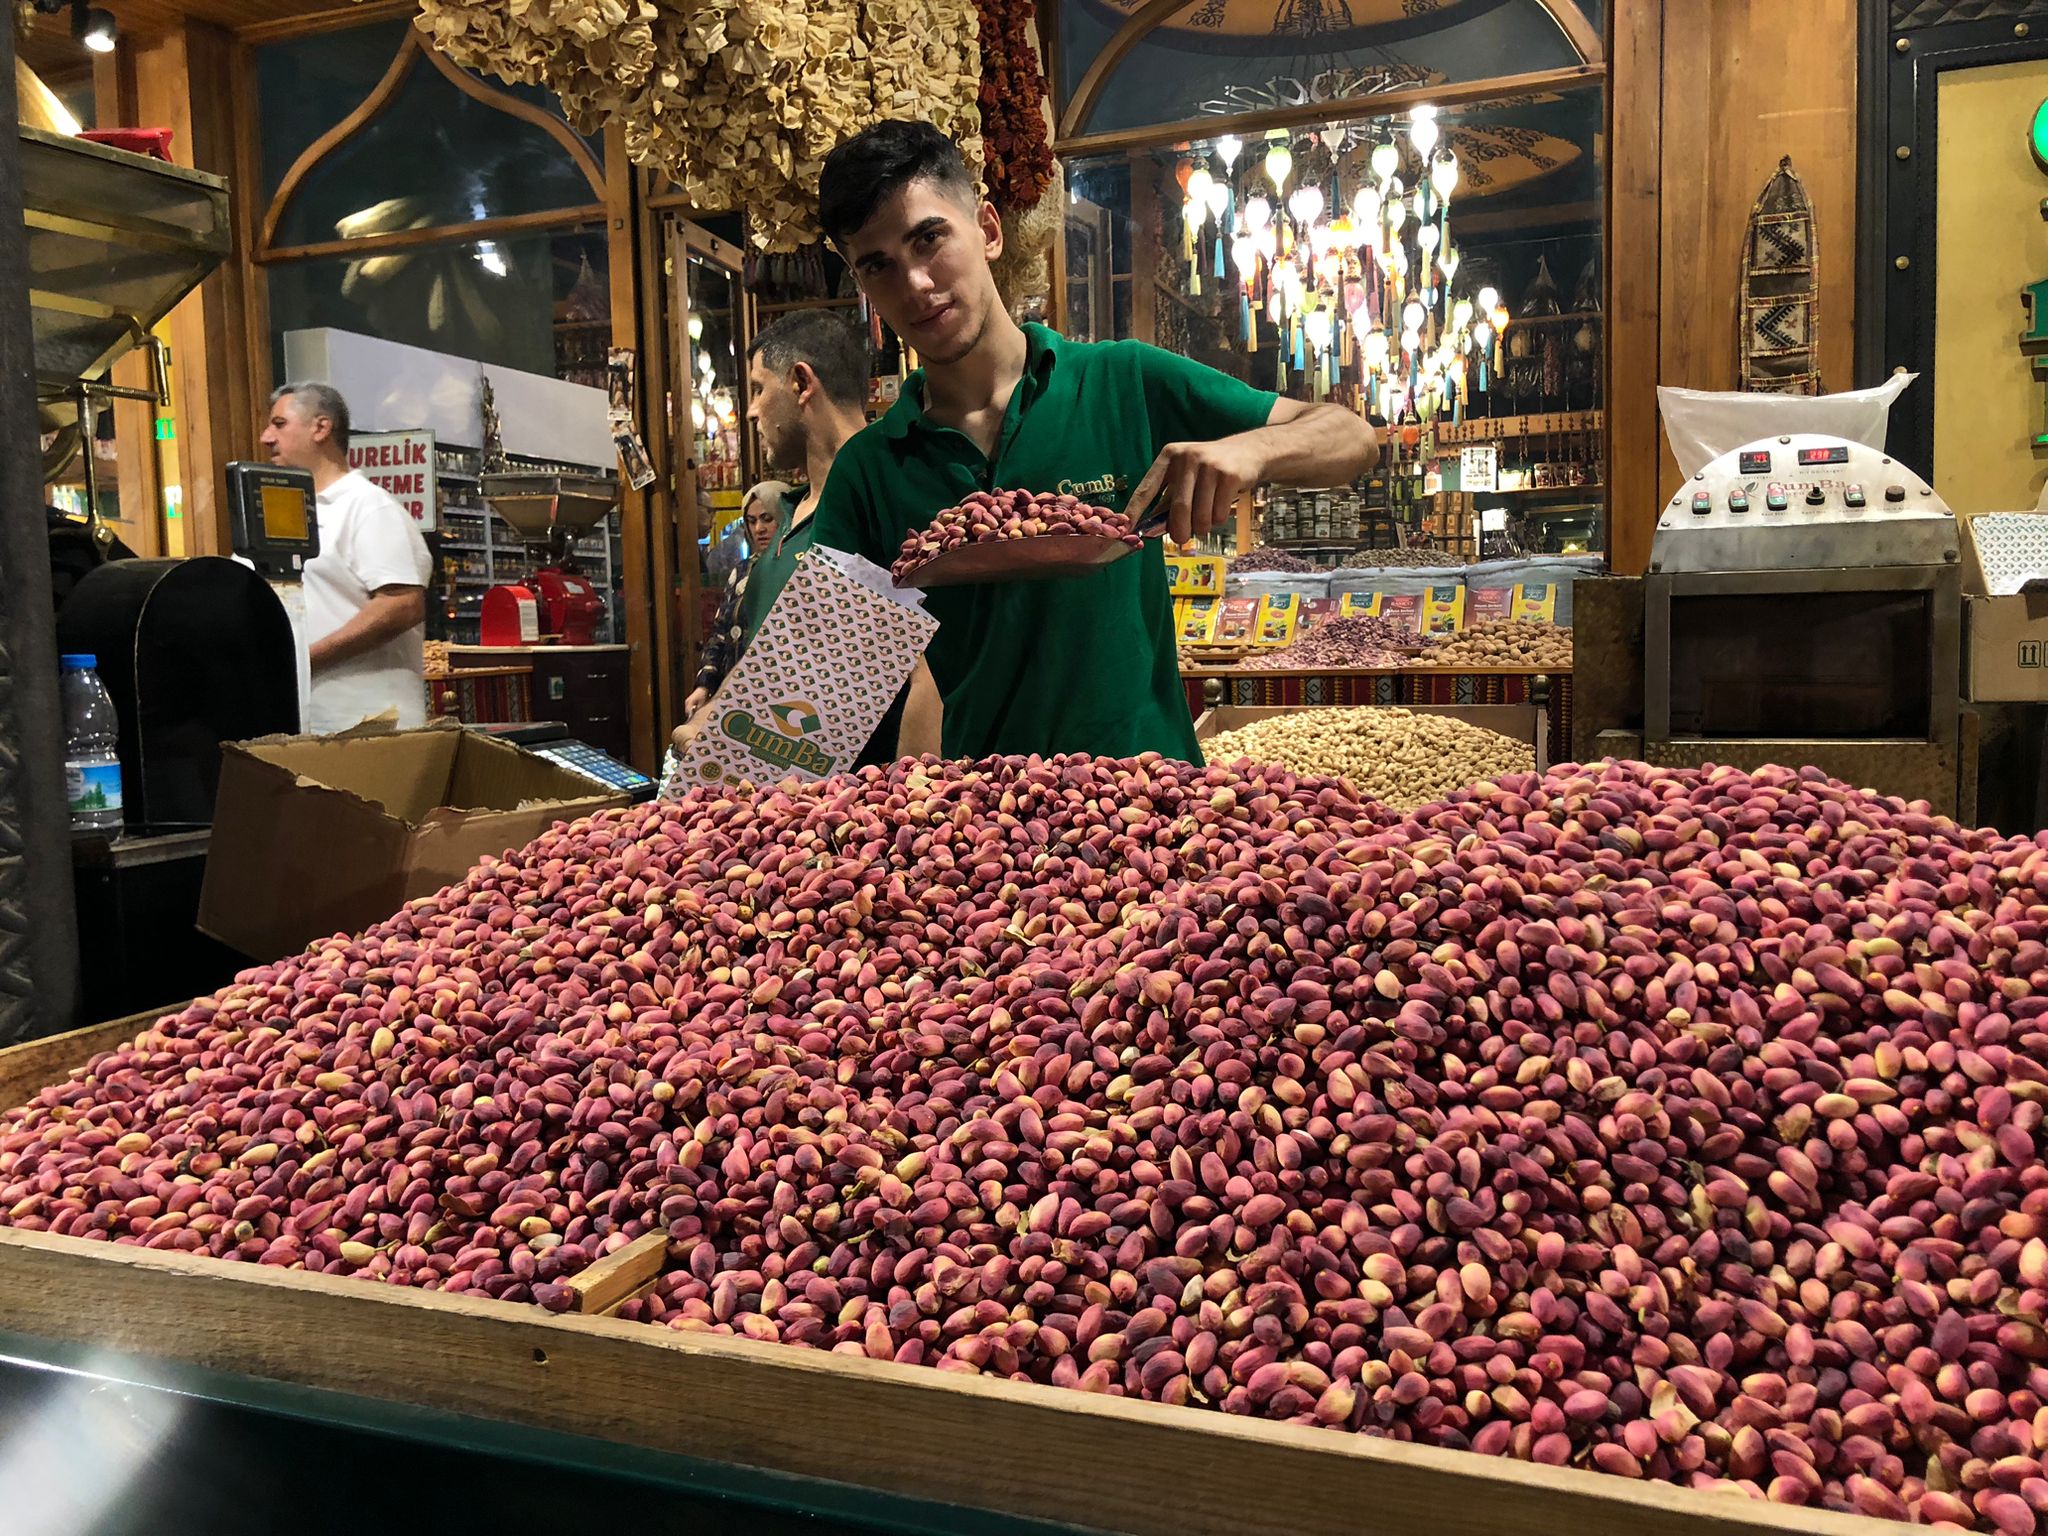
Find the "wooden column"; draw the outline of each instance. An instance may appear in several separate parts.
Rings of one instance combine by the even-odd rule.
[[[172,401],[183,502],[186,554],[226,553],[230,545],[220,471],[227,461],[250,458],[256,448],[258,408],[248,366],[246,285],[249,280],[248,252],[240,237],[243,221],[236,217],[237,249],[169,317]],[[206,24],[187,20],[130,44],[139,126],[171,127],[173,162],[235,179],[238,170],[236,93],[238,44],[229,32]],[[237,203],[254,189],[231,185]]]
[[[1614,0],[1608,130],[1607,301],[1607,484],[1610,567],[1616,574],[1640,574],[1647,565],[1659,500],[1657,461],[1659,434],[1655,389],[1658,379],[1661,234],[1660,217],[1663,0]]]
[[[1131,232],[1131,337],[1147,343],[1157,343],[1157,266],[1155,252],[1162,235],[1158,163],[1148,151],[1133,151],[1128,157],[1130,182]],[[1105,269],[1114,273],[1113,242],[1102,254]],[[1114,311],[1114,283],[1110,282],[1112,327]]]
[[[104,408],[113,417],[116,465],[93,464],[97,485],[116,494],[119,516],[110,520],[117,534],[139,557],[150,558],[164,554],[163,506],[154,431],[155,408],[141,401],[119,400]],[[126,51],[93,55],[95,115],[100,126],[133,126],[139,122],[130,56]],[[148,359],[133,353],[115,364],[109,379],[120,387],[142,389],[150,386]]]
[[[668,463],[664,403],[667,377],[666,348],[657,310],[651,320],[641,301],[643,243],[653,240],[651,217],[637,193],[639,176],[627,157],[621,132],[613,127],[606,137],[606,194],[612,346],[633,348],[636,359],[634,418],[659,478],[644,491],[622,488],[622,600],[629,656],[632,762],[644,772],[657,773],[664,743],[675,724],[674,552],[669,508],[670,492],[662,472]]]
[[[1612,51],[1609,217],[1610,541],[1615,571],[1633,575],[1646,565],[1658,510],[1681,483],[1654,408],[1655,384],[1728,391],[1739,387],[1740,263],[1750,209],[1782,157],[1790,154],[1815,206],[1819,241],[1821,368],[1826,389],[1852,387],[1855,296],[1858,0],[1809,0],[1798,6],[1759,6],[1744,0],[1615,0]]]

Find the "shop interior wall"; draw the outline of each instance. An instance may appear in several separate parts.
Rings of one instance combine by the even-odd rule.
[[[1943,73],[1939,79],[1935,292],[1935,369],[1919,388],[1932,388],[1934,401],[1934,485],[1950,506],[1963,513],[2031,509],[2042,494],[2048,461],[2025,450],[2042,431],[2042,387],[2014,341],[2027,319],[2018,296],[2048,275],[2048,239],[2035,212],[2048,188],[2023,130],[2048,94],[2048,58]]]
[[[1610,511],[1615,569],[1634,574],[1645,568],[1658,511],[1681,481],[1656,415],[1653,390],[1658,383],[1721,391],[1738,387],[1738,317],[1744,233],[1752,205],[1784,156],[1790,155],[1815,207],[1820,259],[1820,364],[1825,389],[1853,387],[1857,235],[1857,0],[1613,0],[1610,30],[1614,163],[1610,184]]]

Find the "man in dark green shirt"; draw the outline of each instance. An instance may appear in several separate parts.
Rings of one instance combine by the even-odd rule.
[[[1137,342],[1075,344],[1038,325],[1017,326],[1001,302],[989,268],[1004,240],[996,212],[979,198],[956,145],[928,123],[883,122],[839,146],[827,159],[819,187],[823,229],[851,265],[864,296],[924,362],[889,413],[842,448],[818,511],[815,542],[890,565],[906,535],[979,488],[1070,493],[1141,519],[1163,497],[1175,542],[1201,536],[1233,515],[1238,495],[1264,481],[1322,485],[1351,480],[1377,457],[1371,428],[1345,408],[1284,400],[1173,354]],[[925,606],[941,624],[925,660],[943,710],[942,746],[947,757],[1072,752],[1121,757],[1148,751],[1199,760],[1178,666],[1164,555],[1157,542],[1084,578],[934,589]],[[909,740],[927,696],[913,684]]]

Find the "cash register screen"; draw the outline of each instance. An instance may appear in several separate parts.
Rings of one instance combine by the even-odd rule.
[[[306,497],[301,490],[291,486],[268,484],[261,486],[261,514],[265,540],[304,543],[309,535]]]

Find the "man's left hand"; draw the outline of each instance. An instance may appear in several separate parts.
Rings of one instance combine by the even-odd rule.
[[[1167,510],[1168,536],[1176,546],[1203,536],[1233,518],[1238,497],[1264,479],[1266,458],[1255,431],[1207,442],[1168,443],[1130,497],[1125,511],[1135,525],[1143,520],[1157,500],[1163,497]]]

